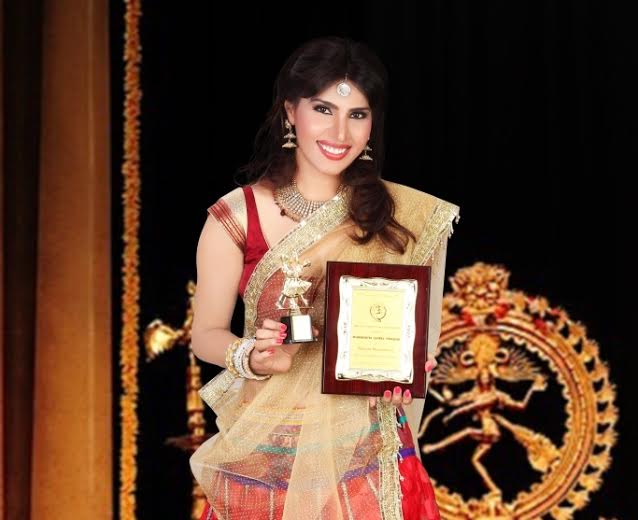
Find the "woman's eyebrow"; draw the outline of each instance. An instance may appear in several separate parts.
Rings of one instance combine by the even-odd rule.
[[[317,97],[314,97],[310,98],[311,103],[312,102],[317,101],[322,103],[332,109],[338,110],[338,107],[332,103],[321,99]],[[368,107],[359,107],[357,108],[353,108],[349,110],[352,111],[363,111],[368,110],[369,112],[370,108]]]

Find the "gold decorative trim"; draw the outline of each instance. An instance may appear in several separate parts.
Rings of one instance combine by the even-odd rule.
[[[124,76],[124,126],[123,147],[124,155],[122,167],[123,183],[123,240],[124,246],[122,258],[122,325],[120,347],[121,386],[120,405],[121,434],[119,504],[120,518],[124,520],[134,520],[136,507],[137,441],[139,426],[137,407],[139,388],[137,379],[139,350],[140,278],[139,269],[140,185],[140,123],[139,119],[142,94],[140,84],[141,45],[138,25],[142,14],[141,0],[127,0],[125,13]]]
[[[453,233],[453,223],[458,223],[460,219],[460,207],[445,201],[440,201],[436,205],[423,231],[419,237],[413,251],[412,256],[411,263],[418,265],[425,265],[440,245],[444,238],[450,238]]]
[[[247,229],[247,207],[244,193],[242,188],[238,187],[222,197],[220,200],[223,200],[228,206],[233,216],[241,228],[244,235]]]
[[[227,391],[234,382],[235,378],[228,370],[223,370],[200,389],[199,394],[201,398],[210,408],[214,410],[214,405],[219,398]]]
[[[396,426],[396,408],[393,404],[378,400],[377,411],[383,445],[378,456],[379,464],[379,500],[383,520],[402,520],[402,496],[400,484],[400,475],[398,465],[398,456],[401,445]]]

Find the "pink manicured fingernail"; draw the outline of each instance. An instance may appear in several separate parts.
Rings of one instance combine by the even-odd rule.
[[[283,331],[285,331],[287,328],[288,327],[284,324],[281,324],[280,330]]]
[[[275,340],[276,344],[281,345],[283,342],[284,341],[280,338]]]
[[[411,394],[410,390],[406,390],[404,394],[405,397],[409,399],[410,397],[411,399]]]
[[[388,399],[390,399],[392,395],[393,394],[389,391],[391,390],[386,390],[384,393],[384,397]]]
[[[284,332],[280,332],[279,337],[279,338],[283,338],[282,339],[286,337],[287,335],[288,334]]]
[[[394,393],[396,394],[400,394],[401,392],[401,388],[398,386],[397,385],[394,389]]]

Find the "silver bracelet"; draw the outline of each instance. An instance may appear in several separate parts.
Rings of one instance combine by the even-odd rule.
[[[246,378],[246,376],[243,370],[243,360],[248,343],[246,338],[242,338],[239,345],[233,354],[232,360],[235,368],[241,377]]]
[[[236,351],[237,359],[235,366],[242,377],[254,380],[265,380],[270,378],[272,374],[261,375],[257,375],[250,369],[249,360],[250,355],[255,346],[256,338],[252,337],[253,338],[244,338],[241,344]]]

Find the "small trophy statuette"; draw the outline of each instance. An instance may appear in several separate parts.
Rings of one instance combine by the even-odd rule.
[[[309,281],[300,278],[301,273],[304,268],[310,265],[310,261],[301,262],[297,254],[281,256],[282,264],[281,269],[285,278],[282,291],[276,305],[278,309],[285,310],[288,314],[281,317],[280,321],[287,326],[287,336],[283,343],[298,343],[315,341],[313,333],[311,316],[303,312],[312,308],[304,295],[312,285]]]

